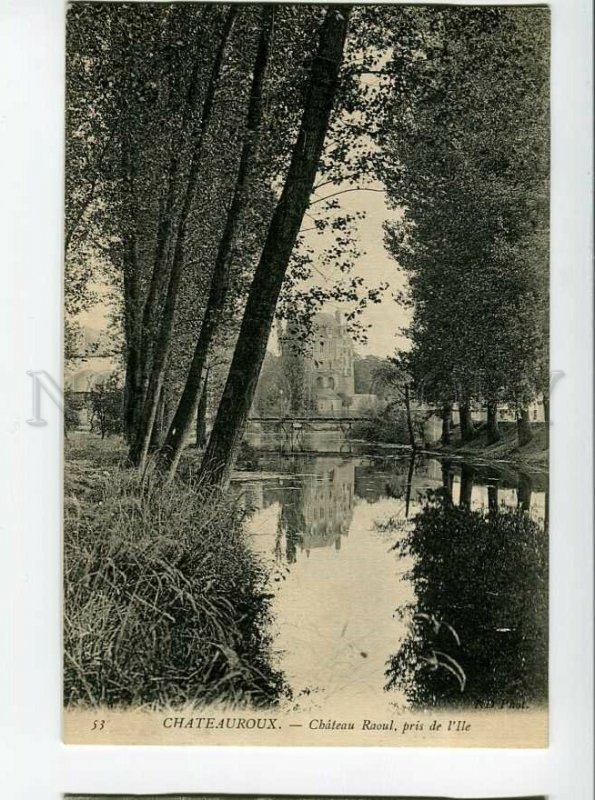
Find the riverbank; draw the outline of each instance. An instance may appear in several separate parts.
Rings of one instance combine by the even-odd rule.
[[[124,467],[125,447],[116,436],[103,440],[91,434],[71,434],[65,443],[64,522],[64,651],[64,699],[66,706],[157,706],[217,702],[263,706],[274,704],[283,691],[283,679],[270,660],[270,595],[267,588],[268,573],[250,546],[244,527],[244,513],[232,502],[206,502],[192,480],[177,481],[165,487],[149,479],[142,484],[137,473]]]
[[[544,423],[536,423],[532,424],[533,436],[532,441],[523,447],[519,447],[517,435],[516,423],[510,422],[500,423],[501,437],[500,441],[494,444],[488,444],[485,428],[478,430],[476,437],[470,442],[461,442],[458,429],[453,436],[453,441],[448,445],[443,445],[439,443],[428,445],[426,451],[435,453],[443,456],[448,454],[471,458],[478,461],[505,462],[521,469],[546,472],[548,468],[548,461],[549,453],[547,445],[547,431]]]

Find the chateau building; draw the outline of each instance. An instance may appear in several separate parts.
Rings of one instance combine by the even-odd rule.
[[[313,320],[313,331],[309,343],[300,352],[299,359],[301,363],[300,377],[303,382],[303,392],[306,403],[310,410],[322,416],[329,415],[349,415],[378,404],[378,396],[369,394],[356,394],[354,382],[354,353],[353,344],[346,324],[343,320],[340,312],[336,311],[334,315],[329,313],[317,313]],[[287,331],[282,342],[282,348],[286,354],[291,349],[293,339]]]
[[[314,330],[311,350],[306,358],[305,378],[318,413],[333,412],[350,409],[354,392],[353,346],[345,324],[338,311],[333,315],[325,313],[318,313],[314,320]]]

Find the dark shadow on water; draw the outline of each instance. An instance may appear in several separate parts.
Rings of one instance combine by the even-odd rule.
[[[413,558],[410,576],[417,597],[413,607],[401,608],[397,612],[412,619],[411,628],[398,651],[388,660],[387,690],[401,690],[413,707],[437,707],[520,708],[541,704],[547,699],[548,627],[548,599],[547,533],[525,510],[528,501],[527,488],[518,490],[519,506],[513,509],[497,505],[494,485],[488,511],[471,510],[469,500],[472,475],[461,475],[460,505],[454,505],[448,488],[428,493],[426,504],[416,516],[413,525],[395,548],[400,556]]]

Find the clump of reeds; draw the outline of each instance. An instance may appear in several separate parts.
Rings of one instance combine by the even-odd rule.
[[[142,483],[136,475],[112,463],[104,470],[89,460],[67,470],[65,513],[64,681],[66,705],[165,705],[215,702],[263,705],[274,704],[284,689],[281,674],[271,665],[268,629],[270,597],[266,590],[266,572],[244,537],[241,512],[230,502],[207,500],[197,487],[180,481],[165,485],[152,481]]]

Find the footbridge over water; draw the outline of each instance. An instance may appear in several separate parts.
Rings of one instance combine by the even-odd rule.
[[[342,415],[336,414],[324,416],[251,416],[248,420],[245,436],[248,442],[256,447],[280,449],[295,452],[321,451],[336,452],[348,451],[354,425],[372,418],[360,415]]]

